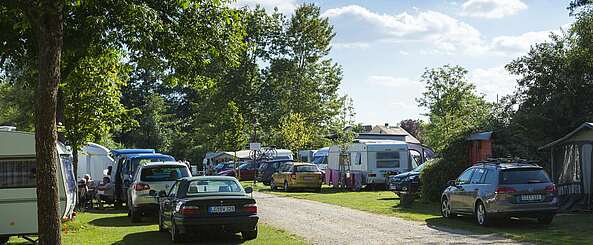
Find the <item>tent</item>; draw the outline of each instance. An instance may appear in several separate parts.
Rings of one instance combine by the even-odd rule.
[[[555,141],[540,147],[539,150],[545,150],[550,152],[551,171],[551,175],[557,186],[562,210],[572,210],[585,209],[590,210],[592,206],[592,188],[593,184],[592,179],[592,170],[593,130],[593,123],[584,123],[573,131],[561,138]]]
[[[77,179],[81,179],[85,174],[89,174],[91,178],[97,180],[101,180],[104,176],[103,171],[114,164],[114,160],[109,156],[110,150],[105,147],[98,144],[93,143],[89,143],[83,147],[79,151],[78,156],[78,160]]]

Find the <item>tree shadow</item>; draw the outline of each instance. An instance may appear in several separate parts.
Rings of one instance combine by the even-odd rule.
[[[145,217],[143,217],[142,222],[136,223],[131,223],[130,218],[126,216],[116,216],[112,217],[107,217],[95,219],[89,222],[91,225],[105,227],[121,227],[138,226],[151,225],[155,224],[158,221],[156,217],[151,216]]]
[[[121,214],[126,213],[129,211],[126,209],[113,209],[109,208],[111,209],[86,209],[80,212],[86,213],[101,214]]]
[[[240,244],[244,243],[239,234],[233,234],[217,232],[210,232],[206,234],[193,234],[187,237],[183,244]],[[168,232],[150,231],[134,233],[126,235],[121,241],[119,241],[112,244],[115,244],[137,245],[146,244],[148,240],[152,244],[173,244],[170,238],[170,234]]]

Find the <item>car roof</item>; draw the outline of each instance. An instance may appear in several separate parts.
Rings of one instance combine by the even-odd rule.
[[[153,149],[118,149],[116,150],[112,150],[111,153],[115,155],[131,154],[148,153],[155,153],[155,150]]]
[[[154,153],[152,154],[138,154],[127,156],[127,158],[132,159],[138,159],[136,158],[145,159],[154,159],[167,158],[171,161],[173,161],[175,160],[172,156],[159,153]]]
[[[162,166],[188,166],[184,163],[173,161],[164,161],[162,162],[151,162],[143,164],[141,167],[145,167]]]
[[[477,162],[479,163],[474,164],[474,166],[480,166],[491,167],[499,169],[525,169],[530,168],[543,169],[541,166],[537,165],[535,161],[530,161],[519,159],[488,159],[488,160]]]
[[[180,180],[190,181],[197,180],[236,180],[234,181],[238,180],[234,177],[228,176],[192,176],[194,177],[189,177],[181,178]]]

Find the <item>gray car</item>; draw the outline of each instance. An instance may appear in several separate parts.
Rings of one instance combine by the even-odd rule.
[[[515,161],[491,160],[479,163],[467,169],[455,181],[449,181],[449,185],[444,191],[441,198],[441,213],[443,217],[448,218],[453,217],[459,214],[474,215],[478,224],[487,225],[494,219],[506,219],[510,217],[524,217],[537,218],[541,224],[550,224],[559,208],[559,202],[556,188],[542,167],[525,161]]]

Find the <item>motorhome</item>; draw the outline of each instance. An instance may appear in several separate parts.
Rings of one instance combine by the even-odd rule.
[[[12,236],[18,236],[27,237],[38,233],[36,181],[37,175],[36,171],[37,167],[35,145],[35,133],[23,132],[3,128],[0,132],[0,244],[4,243]],[[72,158],[70,150],[64,144],[58,143],[57,146],[59,163],[57,167],[59,202],[59,214],[64,218],[71,218],[76,202],[76,182],[72,166]]]
[[[89,174],[91,178],[96,180],[100,180],[108,174],[103,171],[111,166],[112,168],[114,164],[114,159],[110,155],[110,150],[107,148],[101,145],[93,143],[88,143],[78,151],[78,158],[77,179],[80,179],[84,177],[84,175]]]
[[[313,155],[313,161],[312,163],[316,164],[320,169],[324,171],[327,169],[328,161],[328,156],[330,147],[325,147],[316,151]]]
[[[418,165],[415,160],[411,158],[407,143],[402,141],[386,140],[357,140],[359,141],[344,146],[336,145],[329,148],[328,159],[328,164],[326,174],[326,181],[329,183],[336,183],[340,177],[344,174],[351,176],[358,176],[361,185],[385,185],[386,181],[389,176],[409,171]]]

